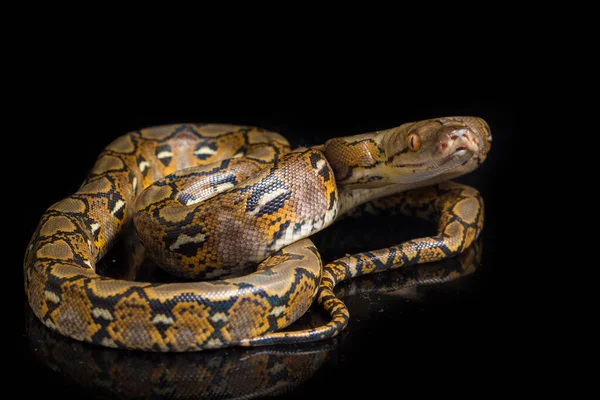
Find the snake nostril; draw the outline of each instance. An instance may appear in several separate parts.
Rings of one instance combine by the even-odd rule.
[[[444,141],[441,145],[442,149],[446,149],[448,146],[449,145],[445,142]]]
[[[459,137],[456,135],[452,135],[451,138],[453,140],[455,140]]]

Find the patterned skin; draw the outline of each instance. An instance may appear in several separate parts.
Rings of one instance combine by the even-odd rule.
[[[72,338],[111,347],[157,351],[190,351],[239,345],[243,346],[314,341],[336,335],[347,325],[349,314],[343,303],[331,292],[336,284],[352,277],[446,258],[459,254],[477,238],[483,226],[483,202],[477,190],[447,181],[475,169],[484,159],[490,147],[491,135],[485,121],[472,117],[450,117],[405,124],[389,130],[330,140],[321,146],[289,152],[289,143],[278,134],[256,128],[222,125],[173,125],[145,129],[120,137],[105,149],[79,191],[50,207],[43,216],[25,254],[25,289],[33,312],[46,326]],[[401,212],[434,219],[438,224],[438,236],[413,240],[390,248],[345,257],[322,268],[318,252],[308,237],[359,206],[366,212],[393,207]],[[185,278],[214,278],[229,273],[241,274],[252,264],[260,263],[255,272],[216,281],[169,283],[134,282],[100,277],[95,270],[96,264],[132,219],[149,256],[169,272]],[[315,298],[333,317],[327,325],[296,332],[277,332],[303,315]]]
[[[298,346],[270,346],[251,348],[235,348],[228,351],[180,354],[174,357],[164,353],[134,352],[121,352],[73,341],[46,328],[28,311],[27,332],[30,343],[36,357],[45,365],[81,386],[94,390],[96,396],[106,398],[191,398],[219,399],[228,398],[252,398],[286,393],[312,377],[324,363],[330,354],[343,347],[343,341],[331,340]],[[393,273],[372,275],[347,282],[336,289],[336,294],[341,298],[372,293],[414,297],[417,293],[409,288],[452,281],[470,274],[479,266],[481,250],[479,240],[457,257],[438,262],[397,270]],[[302,321],[296,321],[294,325],[308,328],[318,326],[323,323],[321,313],[308,313]]]

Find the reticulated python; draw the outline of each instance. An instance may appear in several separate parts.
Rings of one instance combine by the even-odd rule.
[[[246,346],[307,342],[334,336],[347,326],[349,314],[342,301],[333,294],[334,286],[345,279],[404,266],[440,260],[460,253],[478,237],[483,225],[483,202],[477,190],[448,180],[474,170],[485,158],[492,140],[488,125],[475,117],[449,117],[410,123],[382,131],[328,140],[324,145],[290,151],[288,142],[279,134],[256,128],[225,125],[171,125],[140,130],[118,138],[103,151],[80,190],[50,207],[42,217],[25,254],[25,289],[33,312],[48,327],[72,338],[111,347],[163,351],[189,351],[238,345]],[[392,247],[345,257],[322,267],[319,254],[308,237],[364,203],[364,211],[395,207],[406,213],[438,221],[437,236],[415,239]],[[95,266],[131,219],[149,256],[169,272],[184,278],[209,279],[232,273],[237,277],[202,282],[148,283],[108,279],[95,273]],[[295,332],[277,332],[303,315],[315,298],[331,314],[331,321],[323,326]],[[243,275],[255,263],[260,263],[254,272]]]

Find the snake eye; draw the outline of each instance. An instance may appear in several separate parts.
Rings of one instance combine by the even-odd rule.
[[[421,141],[419,135],[415,133],[411,133],[408,137],[408,146],[409,150],[414,152],[418,151],[421,147]]]

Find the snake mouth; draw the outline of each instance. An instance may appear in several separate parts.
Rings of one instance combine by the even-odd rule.
[[[430,160],[426,162],[420,163],[413,163],[401,164],[397,167],[402,167],[419,168],[427,166],[438,167],[449,163],[460,158],[461,159],[466,156],[469,152],[466,146],[459,146],[455,151],[439,160]],[[468,159],[461,163],[467,163]]]
[[[461,159],[469,154],[469,150],[464,146],[461,146],[456,149],[452,154],[444,158],[440,164],[441,165],[448,164],[446,163],[450,162],[455,159]],[[461,160],[461,164],[467,163],[468,159],[468,157],[463,163],[462,160]]]

